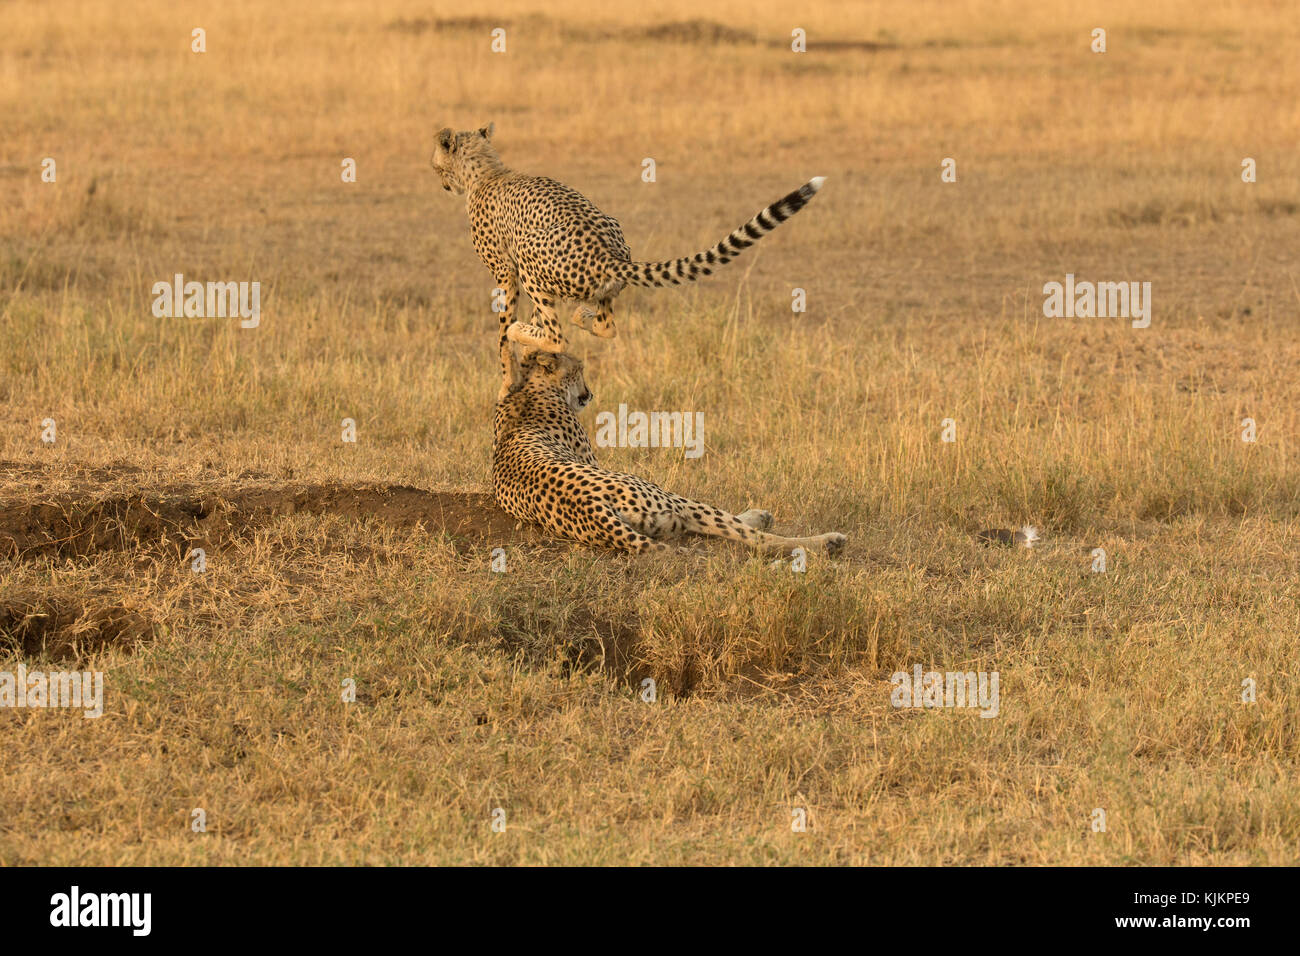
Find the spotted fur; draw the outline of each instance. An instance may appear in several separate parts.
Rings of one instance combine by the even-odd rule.
[[[738,516],[666,491],[639,477],[611,472],[598,466],[585,430],[575,415],[593,399],[584,379],[582,362],[570,355],[535,351],[518,360],[512,347],[507,347],[508,375],[505,397],[497,403],[494,423],[493,492],[496,502],[512,516],[541,525],[557,535],[593,545],[634,553],[672,550],[663,539],[686,533],[716,536],[738,541],[758,549],[789,552],[798,547],[836,554],[847,540],[836,532],[803,538],[787,538],[767,533],[773,518],[767,511],[749,510]]]
[[[612,301],[626,285],[659,287],[693,281],[726,264],[804,207],[822,186],[825,178],[817,177],[766,208],[705,252],[657,263],[633,261],[619,224],[574,189],[549,178],[521,174],[505,167],[490,140],[493,124],[477,130],[456,132],[446,127],[439,132],[431,162],[446,190],[465,195],[473,243],[480,258],[496,279],[499,290],[500,347],[503,374],[507,365],[507,340],[550,352],[563,352],[568,346],[555,310],[565,299],[579,302],[571,320],[596,336],[614,337]],[[514,325],[520,289],[534,304],[531,322]]]

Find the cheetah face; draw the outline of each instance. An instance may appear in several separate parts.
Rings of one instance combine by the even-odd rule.
[[[539,352],[525,356],[521,363],[521,370],[526,386],[531,389],[553,392],[558,391],[564,394],[566,402],[575,414],[579,413],[593,401],[594,397],[584,380],[582,361],[568,354]]]
[[[476,164],[476,159],[483,157],[495,157],[495,152],[489,141],[494,129],[494,123],[477,130],[456,132],[446,127],[438,132],[434,151],[431,157],[431,165],[439,175],[444,190],[464,195],[470,185],[467,170]]]
[[[579,368],[574,380],[568,385],[567,390],[568,403],[575,414],[583,410],[594,400],[594,396],[587,386]]]

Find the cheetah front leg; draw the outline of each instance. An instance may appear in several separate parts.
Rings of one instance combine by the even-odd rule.
[[[567,341],[562,333],[556,313],[556,299],[540,289],[525,276],[520,276],[520,282],[533,304],[533,314],[530,324],[514,323],[507,328],[507,335],[510,340],[526,346],[554,353],[564,352],[567,347]]]
[[[500,324],[499,341],[499,353],[503,377],[503,381],[498,397],[498,401],[504,399],[513,385],[517,384],[518,366],[514,359],[508,334],[508,330],[515,320],[519,291],[519,284],[516,276],[512,272],[497,276],[498,287],[494,290],[493,309],[498,312]]]

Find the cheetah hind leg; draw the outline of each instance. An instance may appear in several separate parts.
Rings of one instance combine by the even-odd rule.
[[[665,539],[678,539],[688,523],[672,509],[656,512],[626,513],[618,511],[613,512],[617,518],[637,532],[655,541],[654,550],[674,550],[678,555],[706,556],[706,551],[692,545],[678,543],[668,544]]]
[[[573,537],[588,543],[634,554],[650,552],[668,552],[674,550],[670,545],[644,533],[637,525],[629,523],[622,514],[607,506],[600,506],[592,516],[594,520],[591,526]],[[659,522],[652,521],[653,528],[648,530],[658,530]]]
[[[684,530],[690,533],[719,537],[740,542],[761,551],[790,553],[796,547],[811,551],[822,551],[832,557],[842,549],[847,540],[844,534],[835,532],[800,538],[790,538],[768,533],[764,528],[771,525],[771,513],[754,509],[737,516],[705,504],[687,500],[683,517],[687,517]]]
[[[597,313],[588,306],[579,304],[575,310],[571,320],[573,324],[578,326],[588,332],[592,332],[592,322],[596,317]]]
[[[599,303],[596,310],[587,305],[578,305],[572,317],[572,322],[591,334],[599,337],[608,338],[615,337],[617,333],[612,317],[612,307],[608,301]]]
[[[598,301],[599,308],[594,317],[590,330],[593,335],[604,338],[614,338],[617,333],[614,323],[612,301],[608,299]]]

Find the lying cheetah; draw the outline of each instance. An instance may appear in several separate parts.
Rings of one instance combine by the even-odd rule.
[[[598,466],[586,433],[575,415],[593,399],[583,377],[583,362],[569,355],[534,350],[518,360],[512,347],[507,346],[508,368],[507,395],[495,407],[493,457],[493,492],[496,502],[512,516],[539,524],[558,535],[594,545],[635,553],[673,550],[661,539],[685,532],[729,538],[763,550],[823,549],[833,556],[847,540],[843,534],[829,533],[807,538],[786,538],[767,533],[773,518],[767,511],[751,510],[737,516],[665,491],[641,478],[607,471]]]
[[[633,261],[619,223],[573,189],[551,179],[514,172],[504,166],[490,140],[494,124],[476,130],[456,132],[446,127],[439,132],[431,162],[446,190],[465,195],[474,247],[500,286],[500,345],[503,375],[508,364],[506,339],[543,350],[563,353],[567,343],[556,315],[556,306],[565,299],[579,302],[571,321],[597,336],[614,337],[612,299],[627,285],[655,287],[695,280],[711,273],[714,266],[726,264],[805,206],[825,181],[819,176],[765,209],[705,252],[659,263]],[[531,324],[513,325],[520,287],[535,306]]]

